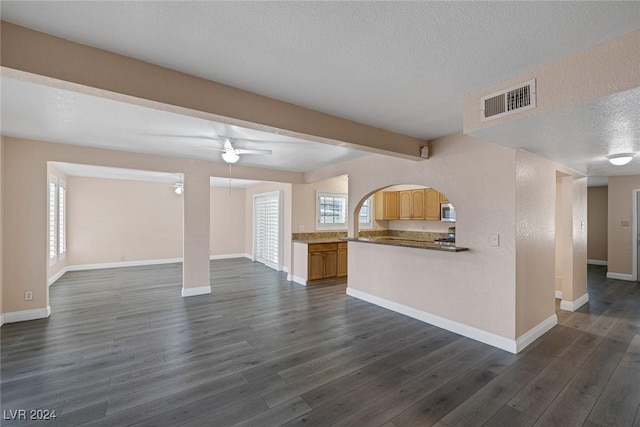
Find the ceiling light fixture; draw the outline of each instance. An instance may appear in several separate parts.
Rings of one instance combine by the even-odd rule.
[[[182,195],[184,192],[184,186],[183,182],[178,182],[174,184],[174,192],[179,195]]]
[[[239,156],[235,151],[234,149],[228,149],[220,155],[222,156],[222,157],[225,162],[230,163],[230,164],[235,163],[239,160]]]
[[[633,159],[634,153],[620,153],[622,154],[609,155],[607,158],[611,164],[618,166],[624,165],[628,163]]]

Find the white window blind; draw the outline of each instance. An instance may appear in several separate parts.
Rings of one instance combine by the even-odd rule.
[[[57,218],[57,179],[54,175],[49,177],[48,198],[49,236],[49,258],[50,264],[54,264],[57,260]]]
[[[254,196],[255,225],[255,260],[277,270],[280,270],[281,210],[281,197],[280,192],[276,192]]]
[[[359,214],[359,223],[362,228],[370,228],[372,225],[372,196],[365,201],[361,207]]]
[[[64,258],[66,251],[66,186],[64,181],[59,181],[58,188],[58,253],[59,259]]]
[[[317,192],[317,228],[332,229],[343,229],[347,227],[347,195],[343,193],[337,193]]]

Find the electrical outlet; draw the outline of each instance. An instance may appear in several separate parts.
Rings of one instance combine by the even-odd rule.
[[[304,232],[305,230],[305,226],[303,225],[299,225],[299,232]]]
[[[491,235],[490,236],[490,245],[493,247],[499,247],[499,235],[497,234],[493,234]]]
[[[33,299],[33,291],[25,291],[24,296],[24,300],[27,301],[32,301]]]

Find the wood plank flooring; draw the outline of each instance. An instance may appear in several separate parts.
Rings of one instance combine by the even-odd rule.
[[[640,284],[606,279],[606,268],[589,266],[589,303],[574,313],[557,310],[560,324],[517,356],[344,295],[345,285],[305,287],[287,282],[285,275],[244,259],[211,261],[212,295],[181,298],[181,264],[68,273],[49,289],[53,315],[48,319],[4,325],[1,330],[1,425],[186,426],[428,426],[640,426]],[[18,410],[56,410],[56,420],[38,422],[7,419]]]

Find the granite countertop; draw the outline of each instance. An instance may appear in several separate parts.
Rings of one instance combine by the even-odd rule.
[[[435,250],[449,252],[457,252],[468,251],[468,248],[459,247],[448,244],[438,244],[431,241],[427,241],[409,240],[400,238],[388,237],[372,237],[368,238],[342,238],[343,241],[357,242],[386,245],[408,247],[420,249]]]
[[[334,237],[330,238],[323,238],[304,240],[292,240],[292,242],[306,244],[312,244],[333,243],[341,243],[345,242],[346,238],[342,237]]]

